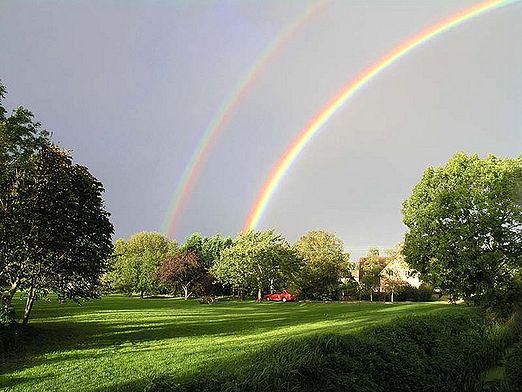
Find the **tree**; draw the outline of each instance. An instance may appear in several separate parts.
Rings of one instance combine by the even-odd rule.
[[[203,238],[201,249],[201,256],[203,260],[205,266],[208,270],[218,261],[220,257],[222,252],[226,249],[232,246],[233,242],[232,238],[228,237],[222,237],[219,233],[211,237],[207,237]]]
[[[188,250],[196,252],[202,259],[206,269],[210,269],[219,258],[222,251],[231,246],[233,242],[230,237],[222,237],[219,233],[211,237],[204,237],[199,233],[192,233],[185,241],[181,248],[183,250]]]
[[[0,286],[2,290],[2,312],[12,314],[11,302],[14,295],[19,288],[22,277],[23,266],[27,261],[28,251],[23,236],[29,229],[29,219],[28,215],[31,205],[28,197],[23,198],[19,195],[24,189],[28,189],[31,178],[30,171],[34,170],[34,160],[38,153],[50,145],[49,134],[41,128],[39,123],[33,122],[33,115],[27,110],[21,107],[17,108],[10,117],[6,117],[7,112],[2,103],[6,93],[5,87],[0,82]]]
[[[409,229],[405,238],[404,252],[407,263],[420,272],[423,280],[445,289],[453,300],[462,298],[473,303],[494,309],[503,314],[507,314],[515,304],[520,303],[522,294],[521,272],[522,266],[522,156],[515,159],[500,159],[492,155],[482,159],[477,156],[458,153],[449,160],[445,166],[437,168],[428,168],[408,199],[403,204],[404,222]]]
[[[238,289],[248,288],[257,290],[257,298],[261,301],[262,293],[265,289],[273,288],[276,283],[284,283],[289,277],[296,266],[294,253],[284,238],[271,230],[262,232],[250,231],[239,235],[235,240],[232,246],[222,250],[220,258],[211,269],[211,273],[222,283]]]
[[[362,276],[360,276],[360,281],[365,291],[369,293],[370,301],[373,301],[373,292],[380,289],[380,275],[385,266],[387,262],[385,258],[381,257],[379,250],[375,248],[370,248],[367,255],[363,260],[362,271]]]
[[[390,292],[391,296],[391,302],[394,302],[394,295],[400,287],[408,284],[403,278],[400,271],[401,268],[408,268],[408,265],[401,265],[406,263],[400,260],[396,260],[389,265],[382,271],[381,276],[382,282],[385,290]]]
[[[27,296],[23,319],[24,325],[28,322],[34,301],[39,297],[53,291],[62,299],[73,299],[92,298],[99,295],[100,277],[106,271],[108,258],[112,251],[111,237],[113,229],[102,199],[103,187],[89,172],[87,168],[73,163],[69,153],[52,144],[48,133],[32,120],[32,113],[22,108],[16,109],[10,117],[5,117],[6,110],[2,107],[0,112],[0,283],[3,287],[2,296],[4,311],[10,308],[13,295],[19,290],[26,290]],[[2,99],[4,89],[0,89]]]
[[[202,251],[203,237],[200,233],[196,232],[195,232],[185,239],[185,241],[182,246],[181,244],[180,250],[185,251],[192,251],[198,253],[201,257]]]
[[[205,269],[201,258],[196,252],[189,250],[182,250],[175,255],[169,257],[162,263],[158,272],[158,277],[163,284],[172,286],[176,284],[180,285],[184,293],[184,299],[187,300],[192,294],[191,289],[205,274]]]
[[[344,250],[344,246],[341,240],[337,238],[334,234],[323,231],[311,231],[300,238],[296,245],[296,250],[301,262],[300,287],[302,296],[311,299],[332,299],[337,297],[342,278],[349,266],[349,256]]]
[[[153,294],[160,291],[160,283],[157,273],[162,262],[169,256],[174,255],[177,251],[177,243],[174,241],[170,241],[162,234],[150,232],[142,232],[134,235],[127,241],[120,239],[115,242],[115,246],[113,266],[109,276],[113,288],[129,294],[136,292],[140,293],[140,297],[143,298],[145,294]]]
[[[410,269],[409,265],[405,262],[403,253],[404,243],[401,242],[393,248],[387,250],[390,262],[381,272],[380,276],[384,290],[390,292],[391,302],[394,302],[394,295],[400,288],[409,284],[405,279],[403,271],[409,271]]]

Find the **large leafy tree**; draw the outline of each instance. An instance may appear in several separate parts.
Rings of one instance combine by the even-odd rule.
[[[168,286],[175,287],[177,285],[181,287],[184,293],[184,299],[187,300],[192,294],[192,288],[205,276],[206,272],[203,261],[196,251],[189,250],[182,250],[175,255],[167,258],[161,265],[158,272],[158,276],[162,283]]]
[[[405,238],[404,253],[407,263],[421,273],[423,280],[447,290],[452,299],[463,298],[476,304],[483,305],[504,313],[509,312],[514,304],[520,303],[522,292],[521,276],[522,266],[522,157],[514,159],[500,159],[492,155],[482,159],[477,156],[458,153],[448,161],[444,167],[428,168],[403,206],[404,222],[409,229]]]
[[[261,300],[263,290],[271,289],[276,285],[282,285],[287,283],[297,268],[296,259],[293,251],[284,238],[271,230],[260,232],[250,231],[239,235],[234,241],[233,245],[223,250],[220,258],[211,269],[211,273],[222,283],[238,289],[248,289],[257,290],[257,300]]]
[[[162,234],[151,232],[141,232],[134,235],[127,241],[120,239],[115,242],[114,258],[112,269],[109,275],[109,279],[114,289],[130,294],[134,292],[140,293],[141,299],[146,294],[153,294],[158,292],[162,289],[157,274],[158,270],[161,264],[168,256],[172,256],[178,251],[176,241],[171,241]]]
[[[95,297],[99,294],[100,278],[107,268],[107,260],[112,251],[111,237],[113,229],[102,199],[103,187],[89,172],[86,167],[74,164],[68,152],[60,149],[51,142],[48,134],[34,121],[31,113],[22,107],[17,109],[7,118],[3,106],[0,112],[0,280],[4,309],[9,309],[15,291],[23,290],[28,294],[23,320],[27,324],[35,299],[52,291],[57,293],[60,298],[76,300]],[[4,90],[0,89],[2,99]]]
[[[337,298],[341,282],[345,272],[348,268],[349,256],[344,250],[343,242],[332,233],[324,231],[310,231],[299,239],[296,245],[296,249],[302,265],[300,280],[301,296],[312,299],[328,299]]]

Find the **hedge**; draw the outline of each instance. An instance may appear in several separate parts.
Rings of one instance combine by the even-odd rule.
[[[164,377],[150,381],[148,391],[215,391],[232,392],[247,391],[251,392],[286,391],[347,391],[370,392],[380,390],[389,392],[396,391],[412,392],[417,391],[473,391],[482,372],[496,362],[502,354],[503,348],[510,344],[515,337],[506,326],[488,325],[483,317],[476,312],[460,315],[451,314],[397,319],[394,324],[363,330],[358,333],[314,336],[287,340],[246,357],[237,359],[212,370],[205,368],[182,379],[172,380]]]

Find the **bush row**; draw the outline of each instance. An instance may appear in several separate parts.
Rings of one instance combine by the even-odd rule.
[[[419,317],[412,316],[397,320],[391,324],[364,330],[357,333],[306,337],[285,341],[246,357],[237,359],[212,370],[204,369],[182,379],[175,380],[163,378],[151,381],[148,390],[159,391],[210,391],[237,392],[247,390],[251,392],[278,391],[350,391],[371,392],[379,390],[392,391],[473,391],[482,372],[498,360],[504,348],[512,343],[514,335],[507,326],[489,325],[481,315],[472,311],[463,315],[448,314]]]
[[[428,302],[433,300],[434,292],[432,287],[426,284],[422,284],[419,288],[406,284],[397,288],[396,292],[394,294],[394,301]],[[362,290],[360,285],[356,282],[351,281],[343,284],[342,289],[343,299],[350,300],[356,300],[360,299],[365,300],[370,300],[370,294]],[[372,295],[374,301],[391,301],[391,292],[373,292]]]

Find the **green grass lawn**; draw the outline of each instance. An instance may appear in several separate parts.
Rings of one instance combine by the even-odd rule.
[[[227,301],[209,305],[201,305],[196,300],[185,301],[178,299],[144,299],[111,296],[79,305],[72,303],[63,305],[41,301],[35,305],[30,323],[36,334],[21,352],[15,354],[0,366],[0,388],[17,391],[30,390],[44,391],[63,390],[87,391],[116,390],[120,386],[135,382],[138,388],[154,375],[182,375],[215,365],[221,361],[251,353],[263,346],[287,338],[327,332],[348,333],[373,325],[387,322],[401,315],[449,312],[466,312],[469,308],[438,303],[422,303],[400,304],[364,303],[343,304],[333,303],[264,303]],[[17,306],[19,313],[23,305],[21,301]]]

